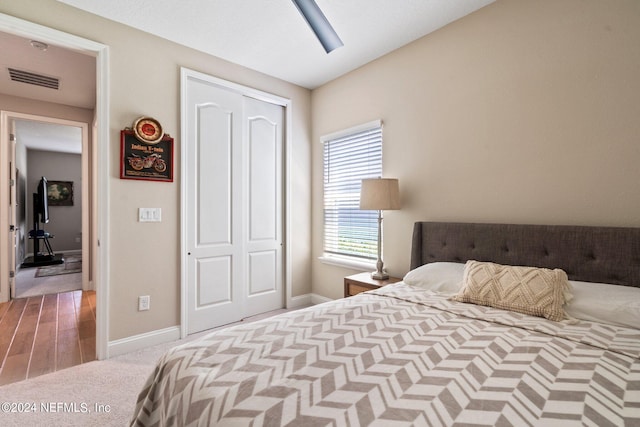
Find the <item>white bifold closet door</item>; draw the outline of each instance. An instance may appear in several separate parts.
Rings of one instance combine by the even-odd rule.
[[[189,334],[237,321],[245,317],[284,307],[283,276],[283,136],[284,107],[249,97],[237,91],[203,79],[189,78],[187,82],[184,119],[186,128],[186,170],[184,174],[186,181],[186,249],[188,254],[186,264],[187,330]]]

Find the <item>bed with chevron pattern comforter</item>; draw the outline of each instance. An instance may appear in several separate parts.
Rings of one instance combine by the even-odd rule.
[[[187,426],[421,426],[640,426],[640,330],[588,322],[558,322],[482,306],[452,302],[443,297],[402,283],[351,297],[295,311],[253,323],[222,330],[175,348],[163,356],[139,396],[132,426],[182,425]]]

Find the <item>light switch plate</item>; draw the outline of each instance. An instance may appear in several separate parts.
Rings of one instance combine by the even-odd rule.
[[[139,222],[161,222],[161,208],[139,208]]]

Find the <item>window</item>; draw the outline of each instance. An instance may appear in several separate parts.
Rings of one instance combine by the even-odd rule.
[[[325,257],[342,257],[347,260],[369,262],[377,260],[378,211],[359,210],[361,180],[365,178],[376,178],[382,176],[382,125],[380,120],[321,138],[324,143],[324,249]]]

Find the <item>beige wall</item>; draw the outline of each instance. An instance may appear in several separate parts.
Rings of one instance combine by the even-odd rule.
[[[53,117],[61,119],[86,123],[89,125],[93,122],[94,114],[94,110],[67,106],[55,103],[35,101],[25,98],[0,94],[0,105],[3,110],[47,117]],[[0,12],[2,12],[2,7],[0,4]]]
[[[104,19],[89,14],[51,0],[0,3],[0,12],[109,45],[110,65],[110,158],[111,166],[110,193],[110,284],[109,341],[179,325],[180,285],[179,236],[180,218],[180,110],[180,67],[185,67],[291,99],[293,106],[291,169],[292,192],[291,221],[293,238],[291,271],[294,287],[293,296],[310,292],[310,176],[310,92],[305,89]],[[141,115],[153,116],[162,123],[165,131],[175,138],[175,181],[171,183],[156,183],[118,179],[119,133],[122,128],[130,126]],[[163,222],[150,224],[137,222],[137,207],[161,207]],[[151,311],[137,312],[138,295],[151,295]]]
[[[319,140],[321,135],[379,118],[384,122],[383,175],[399,178],[404,205],[402,210],[385,214],[384,258],[391,274],[402,276],[409,268],[411,225],[417,220],[640,226],[640,5],[637,0],[561,0],[557,1],[499,0],[473,14],[315,90],[312,95],[313,293],[332,298],[342,297],[342,277],[354,271],[326,265],[316,260],[322,253],[322,152]]]

